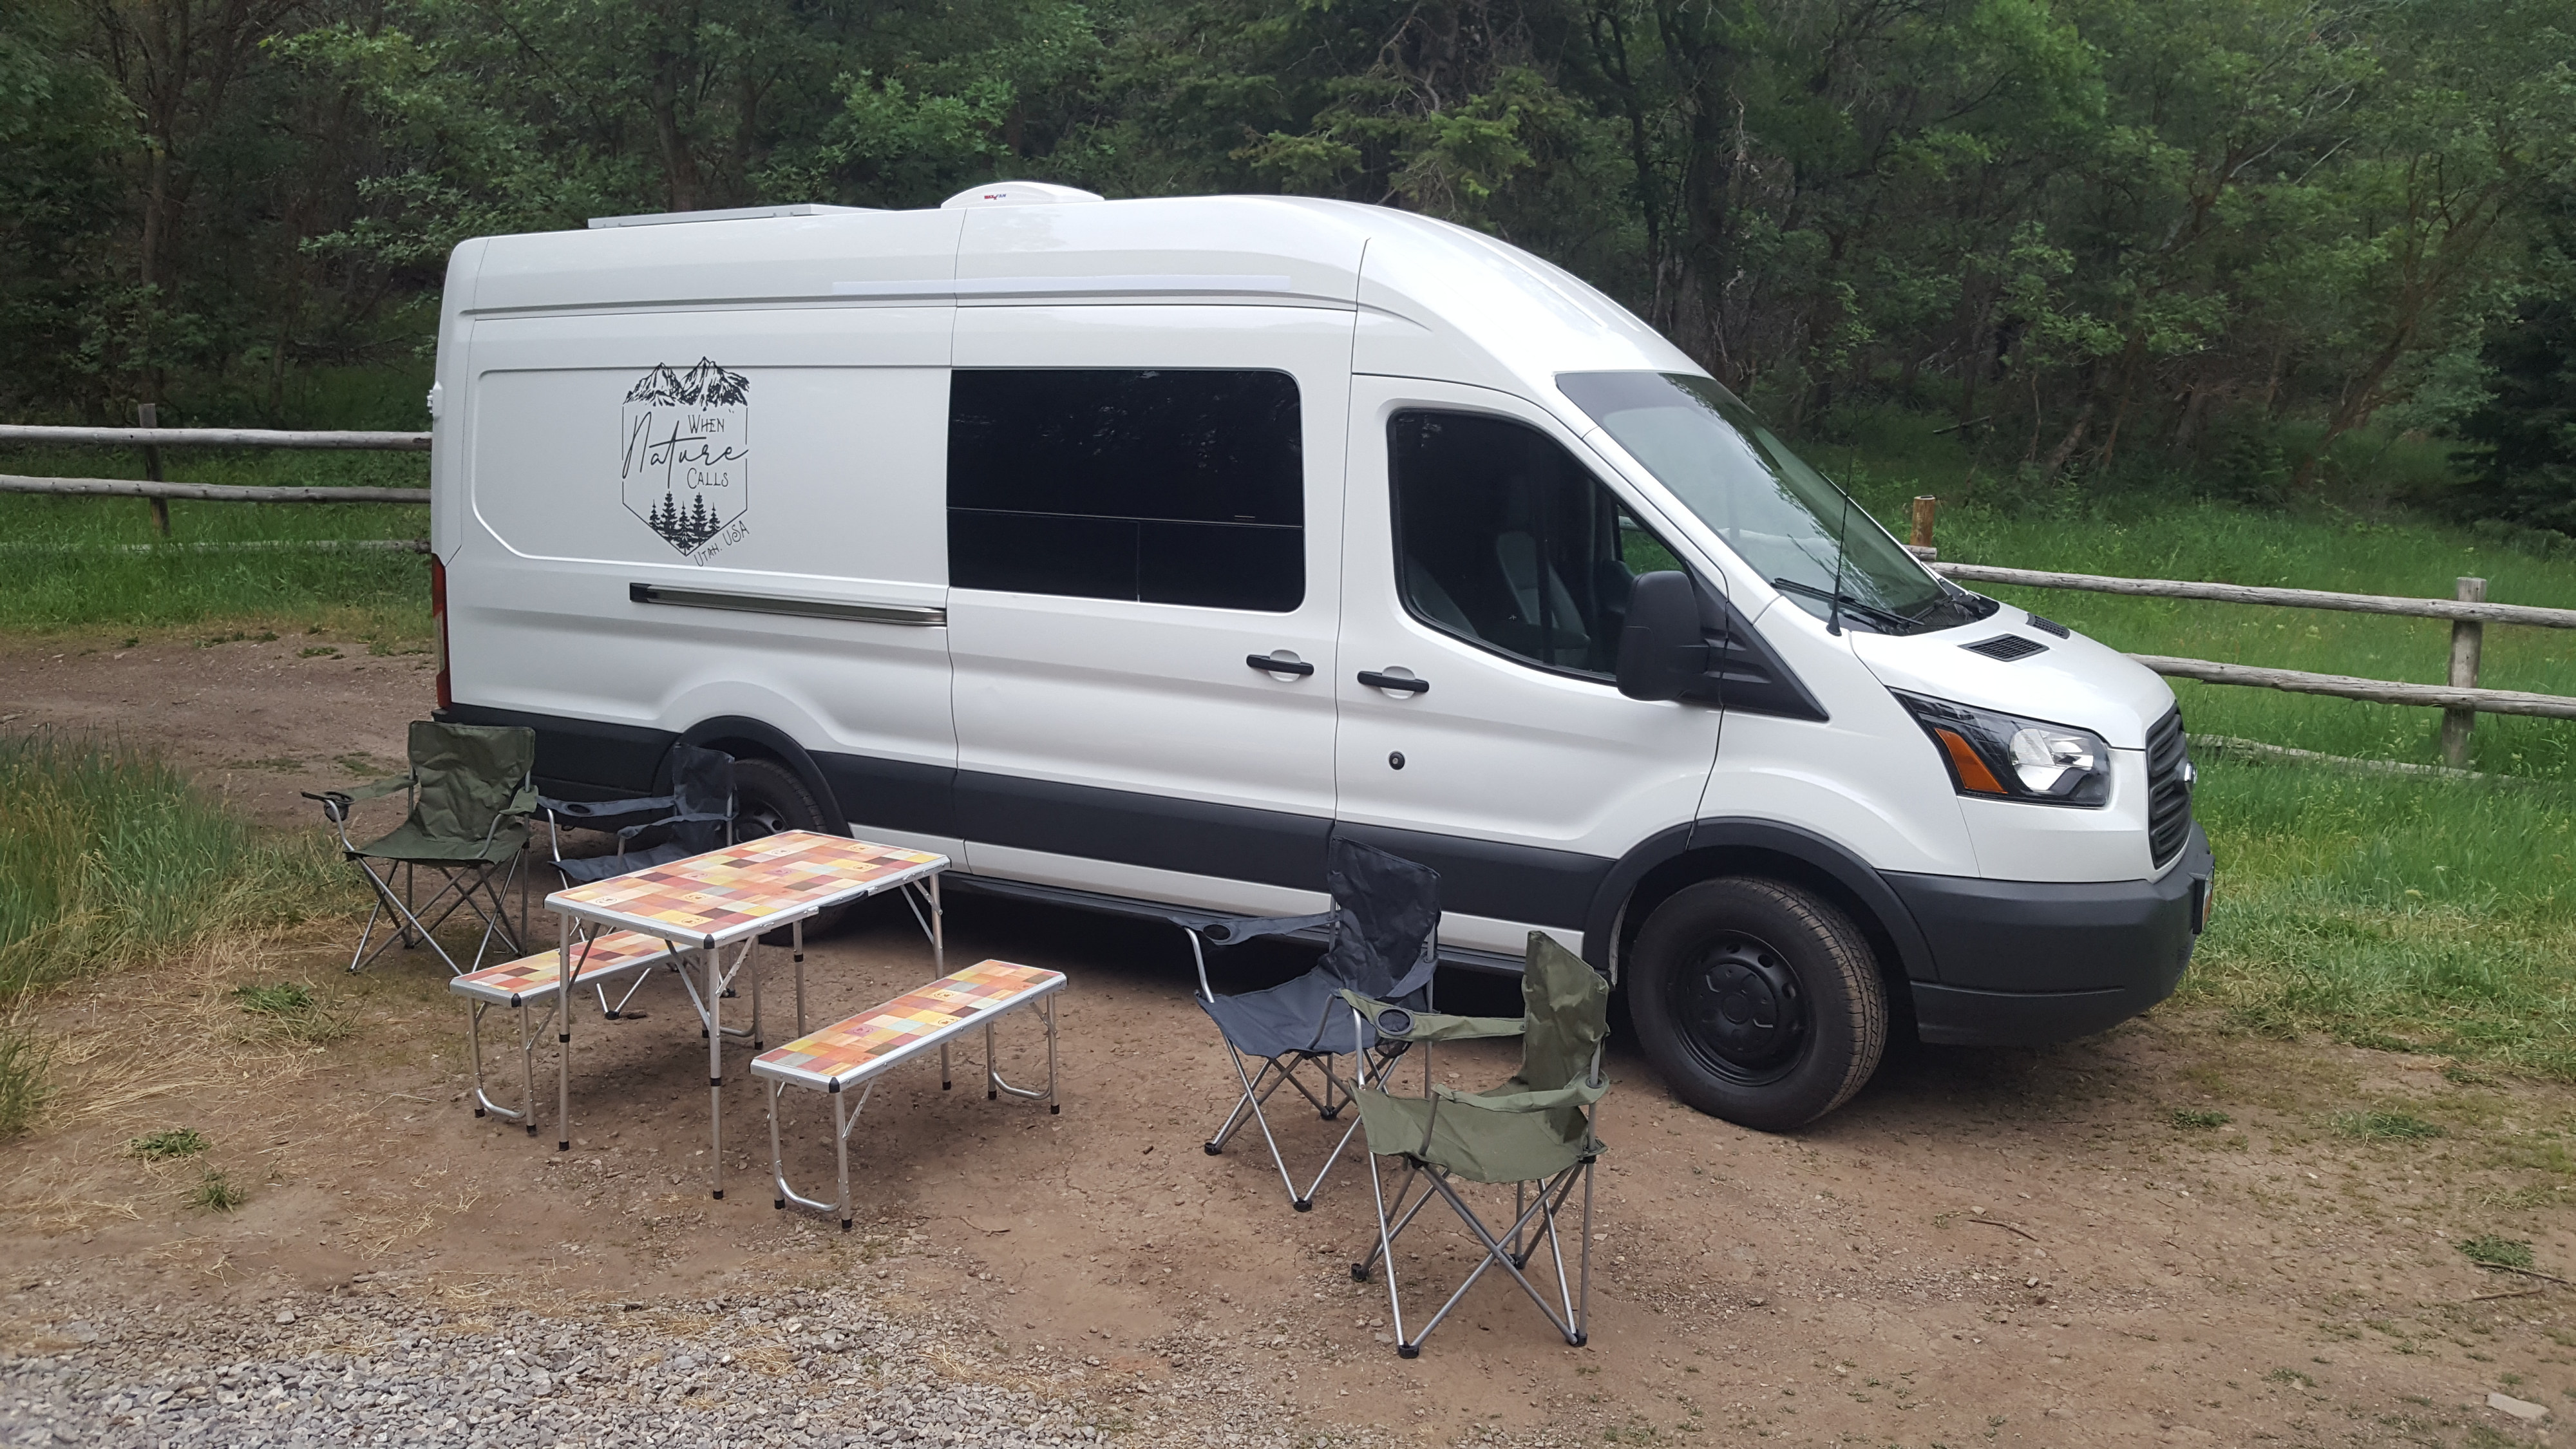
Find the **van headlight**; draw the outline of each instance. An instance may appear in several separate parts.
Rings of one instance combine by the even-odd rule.
[[[1891,691],[1929,736],[1946,764],[1958,793],[1974,797],[2010,799],[2028,802],[2098,807],[2108,801],[2111,754],[2101,737],[2085,729],[2018,717],[1900,691]]]

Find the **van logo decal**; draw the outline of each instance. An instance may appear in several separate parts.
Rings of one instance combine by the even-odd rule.
[[[702,565],[745,536],[748,499],[748,378],[703,358],[684,373],[659,364],[630,387],[621,409],[621,489],[625,507],[690,561]]]

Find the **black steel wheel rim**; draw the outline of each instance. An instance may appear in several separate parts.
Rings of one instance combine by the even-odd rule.
[[[787,811],[780,803],[748,791],[738,792],[734,822],[734,836],[737,841],[747,841],[796,828]]]
[[[1688,1050],[1705,1070],[1739,1087],[1768,1085],[1788,1076],[1801,1063],[1813,1038],[1812,1004],[1798,973],[1782,953],[1755,937],[1725,932],[1691,953],[1668,985],[1666,1007]]]

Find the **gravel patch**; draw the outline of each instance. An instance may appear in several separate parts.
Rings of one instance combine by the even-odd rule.
[[[843,1289],[690,1301],[517,1307],[459,1306],[428,1293],[395,1290],[277,1296],[246,1307],[185,1313],[99,1311],[80,1319],[35,1303],[31,1352],[0,1357],[0,1444],[299,1445],[585,1446],[589,1445],[994,1446],[998,1449],[1085,1449],[1102,1444],[1315,1445],[1319,1435],[1294,1433],[1287,1408],[1252,1401],[1232,1373],[1154,1379],[1017,1352],[968,1321],[897,1312]]]

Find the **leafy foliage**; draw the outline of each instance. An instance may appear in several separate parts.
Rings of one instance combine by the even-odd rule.
[[[114,6],[28,0],[0,24],[0,405],[122,417],[132,399],[167,400],[189,421],[314,420],[302,376],[420,353],[447,251],[466,236],[579,225],[587,215],[801,201],[912,208],[1005,175],[1070,181],[1116,196],[1273,191],[1411,208],[1510,238],[1602,286],[1796,429],[1861,396],[1949,413],[1990,473],[2115,482],[2122,457],[2172,452],[2214,463],[2256,499],[2321,489],[2355,464],[2339,442],[2383,418],[2438,429],[2497,385],[2509,413],[2576,292],[2552,223],[2576,182],[2576,0],[1550,0],[425,0],[141,0]],[[2523,414],[2469,435],[2495,462],[2474,506],[2550,526],[2576,512],[2561,478],[2525,457],[2557,425]],[[417,410],[384,401],[385,413],[334,422],[419,425]]]

